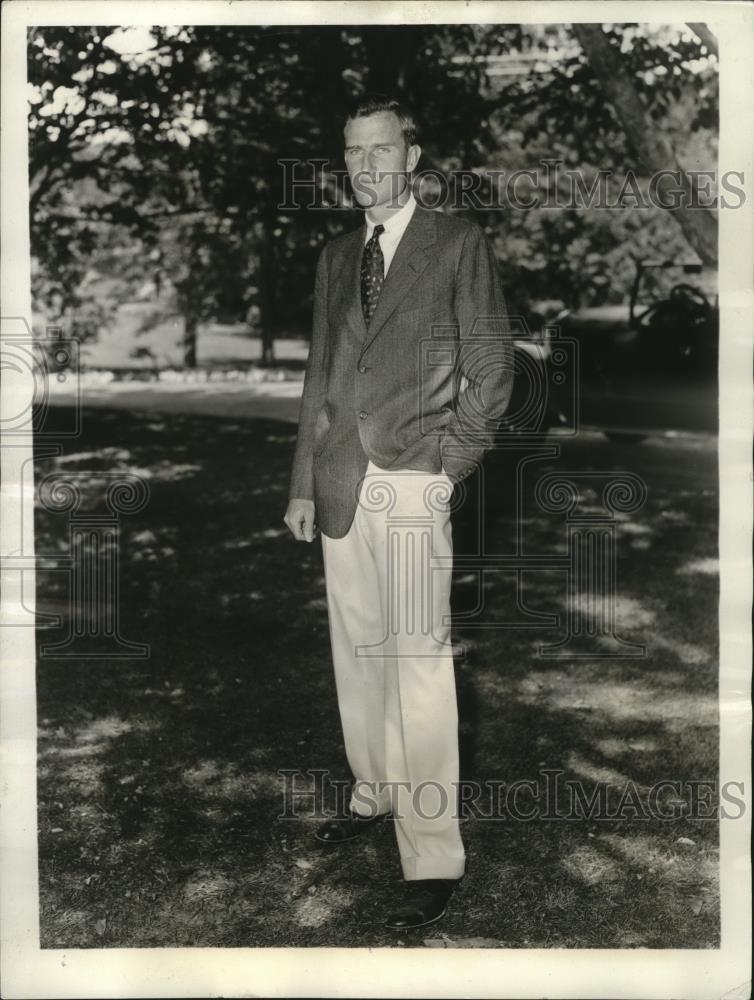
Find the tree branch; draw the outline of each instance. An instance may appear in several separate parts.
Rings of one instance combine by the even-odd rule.
[[[693,206],[696,199],[691,180],[680,164],[674,150],[651,120],[619,51],[610,44],[600,24],[573,23],[573,30],[588,60],[593,73],[602,86],[607,100],[611,105],[640,166],[651,176],[669,168],[678,171],[686,203],[674,210],[673,214],[690,245],[705,263],[713,265],[717,264],[717,221],[714,213],[707,209]]]
[[[710,53],[714,55],[719,58],[718,43],[716,37],[705,23],[687,22],[688,27],[694,32]]]

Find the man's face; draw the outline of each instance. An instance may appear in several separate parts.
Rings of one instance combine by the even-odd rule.
[[[351,183],[358,203],[365,208],[390,205],[407,185],[406,174],[414,169],[421,153],[420,147],[416,145],[407,147],[397,116],[392,112],[379,112],[369,116],[350,120],[344,129],[345,145],[345,160]]]

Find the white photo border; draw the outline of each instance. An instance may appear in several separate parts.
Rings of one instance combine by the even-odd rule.
[[[751,965],[750,770],[750,695],[752,568],[751,552],[752,332],[754,325],[754,260],[752,124],[754,120],[754,8],[745,3],[675,2],[489,2],[266,2],[210,0],[108,2],[17,0],[2,7],[2,338],[11,337],[31,311],[29,263],[26,34],[28,25],[71,25],[401,23],[545,23],[598,22],[707,23],[719,39],[721,111],[719,170],[744,171],[747,200],[738,211],[720,211],[720,635],[720,781],[744,782],[746,815],[735,821],[720,820],[721,948],[700,950],[610,949],[541,950],[298,948],[41,950],[39,944],[36,791],[36,705],[34,630],[0,627],[3,659],[0,680],[2,799],[0,838],[0,923],[3,996],[25,998],[252,996],[407,997],[501,997],[698,998],[751,996],[746,985]],[[17,412],[33,391],[26,376],[3,369],[0,415]],[[30,552],[29,540],[19,538],[19,508],[4,500],[0,525],[1,553]],[[32,447],[2,442],[2,472],[8,498]],[[18,572],[4,574],[0,625],[20,600]],[[25,595],[33,593],[34,574],[25,572]],[[26,494],[23,504],[30,513],[34,497]]]

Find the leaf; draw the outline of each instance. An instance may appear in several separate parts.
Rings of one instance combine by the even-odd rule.
[[[676,843],[683,846],[696,846],[694,841],[689,838],[685,837],[681,837],[677,839]]]
[[[105,933],[106,927],[106,918],[101,918],[96,921],[95,926],[95,930],[98,935],[101,936]]]

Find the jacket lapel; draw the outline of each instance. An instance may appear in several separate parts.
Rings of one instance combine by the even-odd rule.
[[[348,290],[345,306],[346,319],[355,337],[355,344],[363,355],[391,315],[409,291],[430,260],[424,249],[436,242],[436,226],[435,213],[417,206],[397,248],[386,277],[378,303],[368,329],[363,314],[361,300],[361,261],[366,231],[365,224],[351,233],[348,241],[343,244],[341,273],[344,287]]]
[[[346,302],[346,318],[350,328],[356,337],[356,346],[360,345],[367,335],[367,328],[363,313],[361,301],[361,260],[366,232],[366,224],[361,226],[351,234],[351,238],[343,248],[343,286],[348,290]]]
[[[362,326],[366,331],[366,336],[363,342],[361,354],[365,353],[387,321],[429,263],[430,259],[424,248],[433,244],[436,240],[436,224],[435,213],[417,206],[411,219],[399,243],[389,268],[375,311],[367,329],[361,312],[360,293],[360,261],[357,270],[357,295]]]

